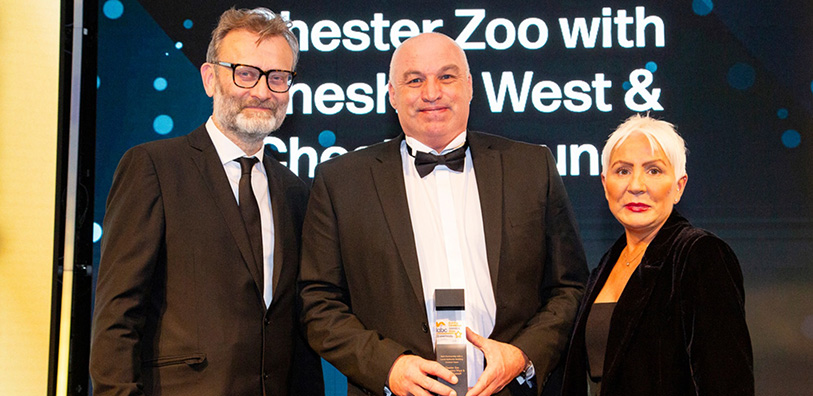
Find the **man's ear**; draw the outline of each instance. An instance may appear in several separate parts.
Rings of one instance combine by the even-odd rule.
[[[209,97],[213,97],[215,91],[216,77],[214,69],[214,65],[210,63],[205,63],[200,67],[201,76],[204,88],[206,93]]]
[[[469,102],[470,104],[473,99],[473,82],[471,74],[467,74],[467,81],[469,93]]]
[[[388,84],[388,93],[390,105],[397,111],[397,107],[396,107],[394,99],[395,95],[395,90],[391,82],[389,83]]]

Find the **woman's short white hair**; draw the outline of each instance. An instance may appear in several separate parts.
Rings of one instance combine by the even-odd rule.
[[[619,146],[631,135],[637,132],[646,136],[654,153],[657,146],[661,148],[674,169],[676,178],[679,179],[686,175],[686,156],[687,150],[683,138],[678,134],[674,125],[668,122],[655,119],[647,115],[635,114],[623,122],[614,132],[610,134],[602,152],[602,175],[606,176],[612,152]]]

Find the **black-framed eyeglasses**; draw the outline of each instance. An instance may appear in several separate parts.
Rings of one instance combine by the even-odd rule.
[[[229,63],[229,62],[216,61],[210,63],[221,66],[231,68],[234,84],[239,87],[249,89],[255,87],[262,76],[266,77],[267,86],[272,92],[281,93],[285,93],[290,89],[293,80],[297,72],[286,70],[272,69],[265,71],[255,66],[250,65]]]

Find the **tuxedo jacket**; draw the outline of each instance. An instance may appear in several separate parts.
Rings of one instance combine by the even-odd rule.
[[[709,232],[691,226],[686,219],[674,210],[648,247],[640,264],[626,285],[614,309],[608,335],[600,395],[646,396],[711,395],[754,395],[753,360],[749,333],[745,322],[743,280],[738,260],[727,244]],[[591,275],[577,319],[566,363],[563,395],[587,395],[587,367],[585,343],[585,325],[592,306],[626,244],[626,239],[623,235],[605,255]]]
[[[308,190],[305,184],[267,153],[264,157],[272,205],[275,235],[273,285],[273,301],[267,309],[263,301],[261,263],[256,265],[237,203],[214,146],[203,125],[186,136],[142,144],[127,151],[118,166],[107,203],[92,331],[90,366],[95,395],[315,395],[323,391],[320,361],[306,346],[299,327],[296,288],[301,230]],[[297,381],[297,374],[308,380]]]
[[[303,316],[308,340],[313,348],[348,377],[348,395],[382,394],[393,362],[402,354],[414,354],[433,361],[435,357],[425,309],[420,271],[405,189],[400,150],[402,137],[332,159],[318,166],[303,232],[303,255],[300,284],[304,307]],[[500,137],[469,131],[467,136],[476,177],[482,211],[488,265],[496,303],[495,326],[490,338],[517,346],[532,360],[539,380],[533,393],[540,393],[543,381],[558,363],[565,348],[587,274],[584,254],[569,201],[551,155],[546,147],[516,142]]]

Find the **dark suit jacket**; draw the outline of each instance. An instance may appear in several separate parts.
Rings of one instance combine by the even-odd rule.
[[[296,279],[298,268],[301,228],[308,192],[305,184],[268,154],[264,157],[272,203],[275,233],[273,302],[267,310],[262,298],[262,265],[255,265],[239,209],[215,149],[203,125],[187,136],[142,144],[125,153],[116,172],[107,205],[92,333],[91,374],[96,395],[316,395],[322,388],[321,366],[315,354],[308,355],[298,323]],[[302,372],[310,375],[309,381],[292,384],[293,375]],[[306,390],[288,392],[292,385],[313,385]]]
[[[745,322],[743,280],[739,263],[729,246],[711,233],[692,226],[675,210],[650,244],[640,264],[628,282],[616,305],[610,324],[600,395],[646,396],[691,395],[754,395],[753,362],[749,333]],[[605,283],[612,268],[626,244],[623,235],[605,255],[591,275],[576,323],[565,369],[564,395],[586,395],[587,364],[584,340],[585,324],[593,302]]]
[[[382,394],[391,366],[399,355],[409,352],[434,361],[435,357],[425,309],[420,272],[405,190],[400,151],[400,138],[330,160],[318,166],[304,227],[301,284],[307,337],[312,347],[348,377],[349,395]],[[569,201],[549,150],[541,146],[520,143],[494,136],[470,131],[468,137],[482,208],[488,263],[497,306],[495,326],[490,338],[517,346],[533,361],[538,378],[545,379],[557,364],[565,348],[587,274],[584,254]]]

